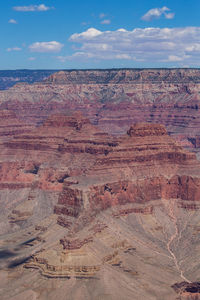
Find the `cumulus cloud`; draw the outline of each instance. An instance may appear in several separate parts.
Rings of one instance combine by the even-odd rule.
[[[32,52],[38,52],[43,53],[48,52],[46,53],[51,52],[59,52],[62,48],[63,46],[64,45],[56,41],[51,41],[49,42],[36,42],[32,44],[29,46],[29,50]]]
[[[13,47],[11,48],[7,48],[8,53],[9,52],[14,51],[21,51],[23,49],[19,47]]]
[[[80,41],[82,40],[84,41],[88,39],[89,41],[90,39],[102,34],[102,32],[94,28],[89,28],[88,30],[79,34],[77,33],[73,34],[70,38],[71,41],[75,41],[75,43],[78,39]]]
[[[181,28],[137,28],[131,31],[126,30],[122,28],[115,31],[100,31],[94,28],[91,28],[81,33],[76,33],[71,36],[69,40],[74,43],[81,44],[81,45],[74,53],[71,57],[71,59],[79,58],[96,59],[119,59],[139,61],[155,63],[158,62],[180,62],[188,64],[194,64],[200,62],[200,27],[185,27]],[[66,60],[66,58],[60,57],[60,60]]]
[[[111,20],[107,19],[105,19],[101,21],[101,24],[108,25],[111,23]]]
[[[39,12],[43,11],[47,11],[55,8],[51,7],[49,7],[44,4],[39,4],[41,5],[37,5],[21,6],[17,6],[13,7],[13,10],[21,12],[32,12],[39,11]]]
[[[147,21],[152,21],[150,20],[161,18],[159,17],[163,16],[167,19],[173,19],[175,15],[174,13],[169,12],[170,10],[168,7],[164,6],[161,8],[154,8],[149,10],[146,14],[141,17],[142,20]]]
[[[17,24],[17,21],[14,19],[10,19],[8,22],[8,23],[13,24]]]

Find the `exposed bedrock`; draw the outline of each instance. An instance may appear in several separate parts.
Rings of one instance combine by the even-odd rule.
[[[109,69],[105,70],[81,70],[61,71],[51,75],[44,81],[57,84],[69,84],[73,83],[80,84],[96,84],[107,83],[105,84],[114,83],[128,83],[126,84],[141,82],[149,82],[153,81],[162,83],[163,81],[170,83],[174,82],[177,83],[182,82],[186,83],[190,82],[199,83],[200,81],[200,73],[199,69]]]
[[[28,132],[33,129],[33,127],[18,119],[14,111],[4,110],[0,110],[0,140],[4,139],[4,140],[14,136],[16,134],[24,133]]]
[[[71,187],[64,186],[64,190],[58,199],[58,205],[55,206],[54,211],[55,214],[59,215],[58,222],[61,225],[69,227],[69,222],[65,224],[64,219],[60,216],[67,216],[77,218],[83,213],[88,214],[88,219],[95,214],[112,207],[119,207],[128,204],[134,203],[145,204],[154,200],[158,200],[165,199],[166,201],[170,201],[170,199],[176,199],[194,202],[195,201],[200,202],[200,179],[185,175],[181,176],[175,175],[169,179],[163,176],[151,178],[147,178],[133,181],[121,181],[100,185],[102,184],[88,186],[88,188],[84,188],[82,191],[80,187],[73,186]],[[191,206],[187,203],[185,206],[186,209],[199,209],[192,202]],[[147,207],[138,211],[144,213],[151,213],[151,207]],[[127,212],[121,208],[121,215],[137,211],[137,209],[132,211],[128,209]],[[183,208],[184,204],[181,201]]]
[[[200,118],[200,71],[197,69],[144,69],[142,70],[136,69],[128,70],[102,70],[72,71],[63,71],[53,74],[45,81],[41,83],[17,85],[6,91],[0,91],[0,108],[14,111],[18,117],[32,124],[40,124],[51,114],[63,112],[80,110],[95,124],[101,129],[110,133],[121,134],[126,132],[133,123],[140,122],[161,123],[165,125],[169,133],[174,135],[185,146],[191,148],[195,147],[190,139],[194,139],[199,136]],[[199,148],[198,143],[195,143],[196,147]]]
[[[73,291],[80,287],[86,289],[87,293],[86,299],[98,300],[111,299],[123,300],[132,299],[175,299],[180,296],[171,286],[184,280],[188,283],[198,281],[199,276],[200,214],[200,164],[196,159],[196,155],[185,150],[169,135],[163,125],[145,123],[133,124],[126,130],[126,134],[118,136],[102,132],[81,113],[77,112],[73,115],[58,113],[47,118],[43,124],[27,132],[18,133],[1,142],[0,161],[0,196],[1,212],[0,229],[2,234],[0,242],[0,255],[11,254],[5,259],[0,259],[0,267],[5,269],[6,276],[3,272],[2,278],[8,279],[4,289],[0,289],[0,298],[7,300],[23,293],[27,288],[35,292],[39,300],[54,299],[63,294],[67,300],[76,300],[77,298]],[[65,288],[65,292],[60,293],[60,288]],[[11,283],[14,289],[9,289]],[[30,269],[35,268],[40,271]]]
[[[189,283],[185,282],[183,282],[175,284],[172,286],[175,291],[179,294],[180,294],[180,300],[199,300],[200,298],[200,282],[193,282]]]

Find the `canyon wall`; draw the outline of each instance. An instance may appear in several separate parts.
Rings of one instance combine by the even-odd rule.
[[[61,288],[66,287],[65,298],[76,300],[77,296],[71,289],[72,279],[77,290],[78,286],[89,291],[92,284],[94,288],[85,299],[104,299],[107,289],[107,282],[113,278],[112,289],[108,292],[118,300],[127,299],[127,289],[132,281],[139,288],[131,290],[129,299],[146,299],[150,294],[157,295],[158,299],[175,299],[183,292],[179,287],[180,282],[187,280],[196,282],[199,275],[198,262],[199,249],[200,165],[194,154],[183,149],[178,142],[168,135],[166,128],[162,125],[154,123],[139,123],[131,125],[125,134],[118,136],[102,132],[80,112],[63,114],[59,113],[47,117],[41,125],[33,128],[17,118],[12,111],[2,110],[1,115],[2,135],[0,139],[0,196],[1,212],[0,229],[1,235],[0,254],[6,256],[0,262],[0,266],[9,277],[0,293],[2,300],[11,298],[22,292],[23,282],[26,278],[26,290],[32,290],[41,300],[51,297],[52,289],[51,283],[55,284],[53,296],[58,296]],[[119,280],[125,282],[124,287],[118,290]],[[148,288],[143,288],[143,282],[148,282]],[[45,279],[43,291],[39,288]]]
[[[0,245],[0,264],[5,282],[0,290],[0,298],[5,299],[15,299],[16,294],[23,299],[23,293],[28,290],[37,299],[53,299],[64,296],[67,300],[92,299],[173,299],[199,296],[198,280],[199,276],[200,216],[200,164],[195,154],[186,150],[182,146],[198,151],[199,143],[198,131],[199,107],[200,71],[195,69],[153,70],[63,71],[50,76],[45,82],[32,84],[21,84],[0,93],[0,193],[1,214],[0,227],[1,236]],[[41,282],[45,285],[41,289]]]
[[[114,134],[121,134],[127,131],[131,124],[139,122],[161,123],[165,125],[168,132],[176,138],[183,146],[195,149],[198,149],[200,115],[199,111],[200,103],[200,73],[199,69],[124,69],[120,70],[83,70],[61,71],[52,75],[47,79],[41,83],[17,85],[6,91],[0,91],[0,108],[14,111],[18,117],[32,124],[40,124],[51,114],[77,110],[81,111],[90,119],[92,123],[97,125],[104,131]]]

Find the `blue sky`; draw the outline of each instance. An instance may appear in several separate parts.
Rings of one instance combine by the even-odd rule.
[[[200,0],[144,0],[140,1],[130,0],[87,0],[83,1],[51,0],[38,1],[32,0],[10,0],[8,1],[1,1],[0,18],[1,33],[0,54],[0,69],[19,69],[23,68],[40,69],[98,68],[129,67],[200,67]]]

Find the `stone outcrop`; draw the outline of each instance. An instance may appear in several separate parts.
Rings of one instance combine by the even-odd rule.
[[[196,300],[200,299],[200,283],[198,282],[186,283],[188,282],[180,282],[182,283],[177,283],[172,286],[173,289],[179,294],[180,294],[180,299],[183,300]]]
[[[26,264],[26,268],[34,268],[39,267],[43,275],[47,277],[52,278],[62,277],[67,278],[71,276],[72,274],[77,277],[84,278],[89,278],[94,276],[100,269],[100,263],[94,256],[89,253],[68,253],[68,256],[64,253],[58,253],[54,250],[50,250],[45,253],[40,253],[36,256],[28,263]]]
[[[87,182],[82,181],[81,183],[74,186],[73,185],[69,187],[65,185],[63,187],[64,190],[61,197],[58,201],[58,205],[55,206],[54,211],[58,216],[58,224],[68,227],[73,225],[72,217],[76,219],[84,213],[87,214],[87,218],[89,221],[91,216],[109,208],[134,203],[145,204],[154,200],[166,199],[168,202],[171,199],[178,199],[192,202],[191,204],[180,202],[181,207],[190,210],[198,209],[199,205],[192,203],[195,201],[199,202],[200,198],[200,179],[184,175],[180,176],[175,175],[168,179],[161,175],[160,176],[147,179],[142,179],[130,181],[122,181],[103,184],[97,183],[92,183],[86,186]],[[119,212],[112,214],[115,216],[125,215],[131,213],[140,213],[149,214],[153,212],[153,206],[146,206],[148,207],[123,209],[119,209]],[[79,222],[82,222],[81,217]]]
[[[127,134],[131,137],[138,137],[155,136],[160,136],[167,135],[167,132],[164,126],[162,126],[159,124],[151,124],[143,123],[145,124],[140,123],[135,125],[130,127],[130,128],[127,132]]]
[[[93,239],[91,235],[90,237],[88,237],[82,240],[74,239],[75,240],[70,240],[65,238],[60,240],[60,243],[64,246],[62,247],[66,250],[73,250],[82,248],[85,244],[89,244],[88,243],[93,241]]]

